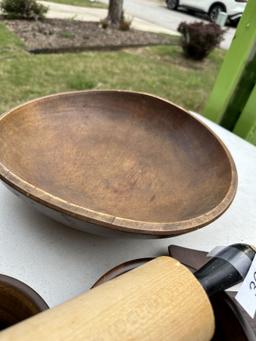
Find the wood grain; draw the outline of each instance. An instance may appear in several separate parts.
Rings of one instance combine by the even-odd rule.
[[[104,226],[110,229],[162,236],[167,236],[187,232],[205,225],[214,220],[226,210],[232,201],[236,191],[237,179],[235,166],[229,153],[221,141],[205,126],[182,109],[169,102],[156,97],[138,93],[119,91],[90,91],[55,95],[32,101],[11,111],[0,118],[0,178],[24,195],[43,205],[51,208],[63,215],[75,219]]]
[[[256,341],[256,338],[252,328],[255,328],[255,323],[245,312],[241,311],[241,308],[235,299],[236,292],[222,292],[210,298],[215,317],[215,333],[211,341]],[[207,252],[204,252],[192,249],[183,248],[172,244],[169,248],[170,256],[176,259],[193,272],[196,270],[193,267],[199,268],[209,260],[207,257]],[[93,288],[100,285],[144,264],[153,258],[140,258],[128,261],[118,265],[110,270],[97,280],[92,287]]]
[[[177,261],[169,257],[160,257],[111,281],[107,282],[71,301],[41,314],[5,331],[0,334],[0,340],[40,341],[49,339],[54,340],[88,340],[101,340],[108,341],[123,340],[166,341],[173,340],[177,341],[186,340],[208,341],[212,338],[214,331],[214,317],[211,305],[204,290],[191,272]]]

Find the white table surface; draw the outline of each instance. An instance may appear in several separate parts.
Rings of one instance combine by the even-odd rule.
[[[62,225],[42,215],[7,190],[4,185],[0,182],[0,273],[12,276],[25,282],[37,291],[51,307],[79,294],[87,289],[105,272],[119,263],[135,258],[159,255],[167,252],[167,246],[173,244],[195,248],[208,251],[215,246],[239,242],[246,242],[256,245],[256,148],[238,137],[209,121],[202,118],[221,138],[229,149],[237,166],[239,181],[238,189],[236,197],[230,208],[217,220],[206,227],[194,232],[174,238],[156,240],[116,239],[109,239],[87,234]]]

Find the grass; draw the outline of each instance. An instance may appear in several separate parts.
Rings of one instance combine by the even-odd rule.
[[[104,4],[97,1],[83,0],[45,0],[48,1],[55,2],[57,3],[70,5],[86,7],[103,8],[107,8],[107,5]]]
[[[22,44],[13,33],[9,32],[1,22],[0,24],[0,80],[1,84],[0,105],[0,112],[4,112],[18,104],[33,98],[62,91],[88,89],[94,88],[101,89],[127,89],[151,93],[168,99],[188,109],[200,112],[203,108],[214,83],[216,75],[223,59],[224,52],[219,50],[214,51],[205,63],[189,62],[182,57],[180,48],[176,46],[161,46],[136,49],[128,49],[116,52],[95,52],[33,55],[26,52],[23,48]]]

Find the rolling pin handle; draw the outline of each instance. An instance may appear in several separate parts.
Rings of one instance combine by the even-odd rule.
[[[250,267],[255,255],[254,249],[250,246],[246,244],[234,244],[227,247],[216,253],[210,261],[197,271],[194,274],[210,297],[218,292],[223,291],[242,281],[245,277]]]

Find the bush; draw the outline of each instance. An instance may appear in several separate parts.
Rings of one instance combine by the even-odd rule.
[[[48,10],[48,8],[36,2],[36,0],[2,0],[0,7],[4,15],[5,16],[12,19],[42,19]]]
[[[214,23],[195,22],[189,24],[185,22],[181,22],[178,28],[178,32],[182,33],[181,45],[183,49],[185,56],[192,59],[197,60],[201,60],[208,56],[211,51],[217,46],[218,46],[223,39],[223,34],[225,31],[218,25]]]

